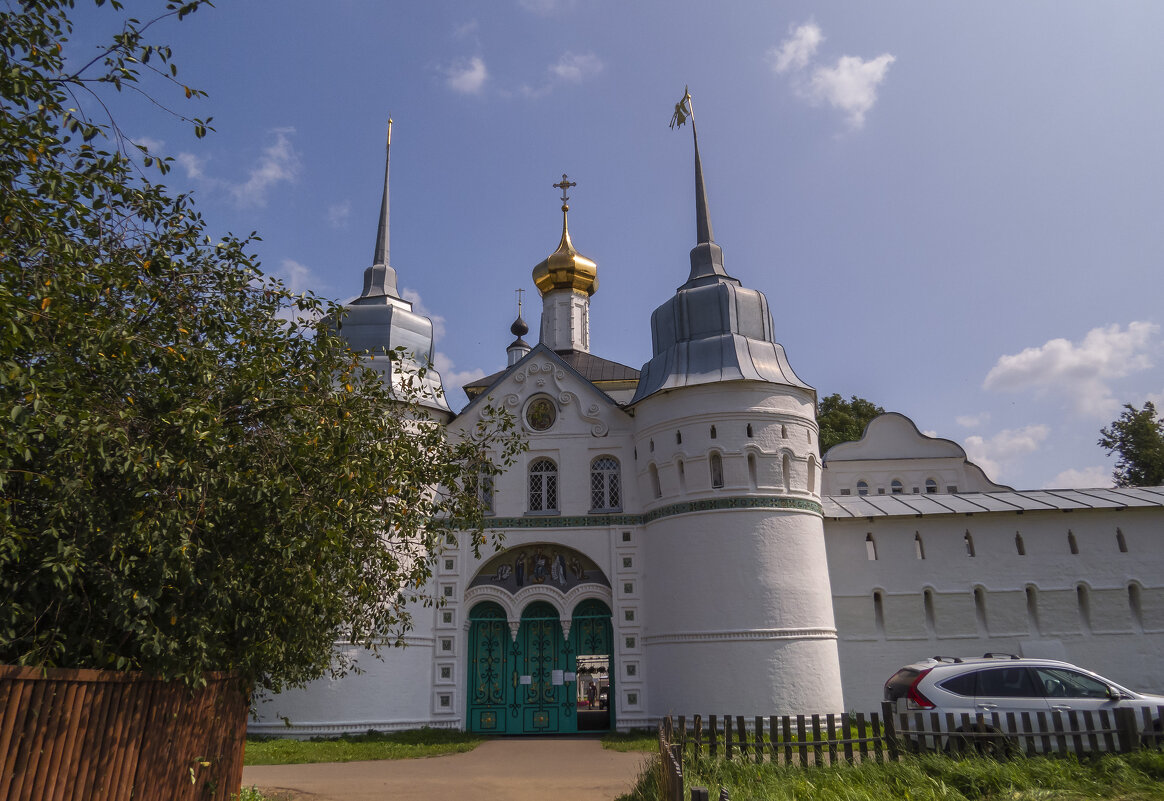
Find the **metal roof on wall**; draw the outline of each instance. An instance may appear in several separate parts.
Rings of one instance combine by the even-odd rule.
[[[1164,486],[1147,488],[1138,488],[1041,490],[977,493],[941,494],[914,494],[847,496],[823,496],[824,516],[832,519],[1002,512],[1164,507]]]

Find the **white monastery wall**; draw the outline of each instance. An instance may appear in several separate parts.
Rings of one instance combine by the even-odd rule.
[[[846,702],[853,709],[876,709],[885,679],[901,666],[931,655],[968,656],[993,651],[1064,659],[1087,667],[1137,690],[1164,691],[1164,668],[1158,656],[1164,652],[1164,546],[1159,509],[1123,509],[881,517],[826,521],[826,535]]]

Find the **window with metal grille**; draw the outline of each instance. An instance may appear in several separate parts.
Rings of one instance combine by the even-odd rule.
[[[591,509],[596,510],[615,510],[621,508],[621,493],[620,470],[619,462],[612,456],[600,456],[593,460],[590,473],[591,485]]]
[[[483,466],[478,468],[476,480],[477,480],[476,491],[483,512],[490,514],[494,512],[494,477],[490,471]]]
[[[541,458],[532,463],[529,469],[529,511],[557,511],[558,507],[557,490],[558,475],[556,466],[552,460],[545,458]]]

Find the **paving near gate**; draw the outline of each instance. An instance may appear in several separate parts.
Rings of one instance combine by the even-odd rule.
[[[490,740],[470,752],[429,758],[338,763],[248,766],[244,769],[243,784],[276,793],[285,793],[297,801],[410,801],[540,801],[549,797],[572,801],[609,801],[630,790],[649,754],[641,752],[620,752],[604,749],[598,739],[572,738],[519,738]]]

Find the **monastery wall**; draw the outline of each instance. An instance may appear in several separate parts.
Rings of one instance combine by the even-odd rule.
[[[872,710],[880,704],[883,682],[901,666],[928,656],[979,656],[988,651],[1065,659],[1135,689],[1160,692],[1164,686],[1164,545],[1160,508],[919,515],[825,520],[825,532],[846,703],[849,709]]]

